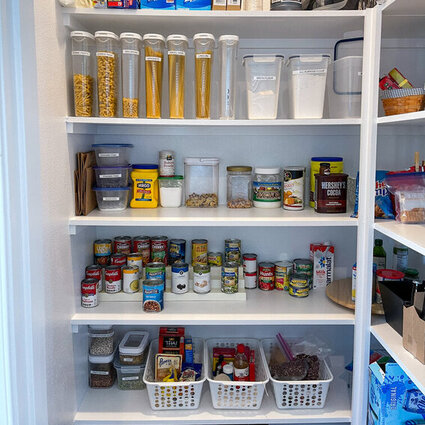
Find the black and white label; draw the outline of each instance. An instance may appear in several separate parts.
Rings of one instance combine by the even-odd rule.
[[[162,58],[157,56],[146,56],[145,59],[147,61],[161,62],[162,60]]]
[[[141,53],[137,50],[127,49],[123,49],[122,52],[124,54],[138,55]]]
[[[100,176],[98,177],[103,179],[103,178],[107,179],[112,178],[121,178],[122,176],[122,174],[103,174],[99,175]]]
[[[294,75],[307,74],[325,74],[327,70],[323,68],[318,68],[316,69],[305,69],[295,70],[291,73]]]
[[[168,51],[168,53],[169,56],[173,55],[180,56],[184,56],[187,54],[183,51],[176,50],[172,50]]]
[[[209,59],[211,58],[211,54],[207,53],[198,53],[197,55],[196,53],[196,58],[199,59]]]
[[[72,56],[89,56],[91,55],[89,51],[72,51]]]
[[[134,376],[130,377],[122,377],[122,381],[136,381],[140,379],[139,376]]]
[[[104,153],[100,153],[97,155],[101,158],[108,158],[119,157],[119,153],[117,152],[102,152]]]
[[[103,197],[102,200],[105,201],[118,201],[121,199],[118,197]]]
[[[254,76],[253,79],[255,81],[274,81],[276,80],[276,76]]]
[[[115,54],[110,52],[97,52],[96,55],[98,57],[105,57],[114,58],[115,56]]]

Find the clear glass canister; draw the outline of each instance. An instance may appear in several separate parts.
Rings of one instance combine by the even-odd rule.
[[[118,95],[118,84],[119,80],[118,76],[119,68],[119,38],[115,33],[107,31],[96,31],[95,36],[96,42],[97,74],[98,108],[100,117],[117,117]]]
[[[252,167],[246,166],[229,166],[227,169],[227,208],[248,208],[252,207]]]
[[[92,388],[107,388],[113,386],[116,376],[116,372],[113,366],[114,352],[110,355],[106,356],[97,356],[89,355],[89,386]]]
[[[175,34],[167,37],[168,61],[169,110],[170,118],[175,118],[180,119],[184,118],[185,86],[185,74],[186,54],[188,46],[188,41],[187,36]]]
[[[162,85],[163,69],[163,55],[165,44],[165,38],[159,34],[145,34],[143,38],[145,46],[145,78],[146,114],[147,118],[161,118]]]
[[[106,356],[111,355],[114,351],[114,331],[112,326],[107,326],[98,325],[94,326],[88,326],[89,344],[89,354],[95,356]]]
[[[282,192],[281,188],[282,184],[281,181],[282,181],[279,168],[260,168],[256,167],[254,172],[253,189],[253,196],[254,206],[260,208],[279,208],[281,205]]]
[[[160,203],[161,207],[180,207],[182,203],[182,199],[184,178],[180,174],[175,176],[167,177],[159,177]]]
[[[88,32],[80,31],[71,31],[72,47],[73,88],[74,92],[74,104],[75,116],[86,117],[93,116],[94,92],[94,65],[93,61],[94,45],[94,36]]]
[[[123,117],[128,118],[138,118],[139,102],[139,82],[140,60],[140,51],[142,43],[142,37],[138,33],[120,33],[122,61],[122,101]]]
[[[213,53],[215,46],[215,39],[213,35],[208,33],[199,33],[194,35],[195,57],[195,86],[196,108],[196,118],[201,119],[210,119],[210,107],[211,87],[212,71]]]

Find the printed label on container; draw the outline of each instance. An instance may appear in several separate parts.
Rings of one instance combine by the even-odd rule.
[[[253,79],[255,81],[274,81],[276,80],[276,76],[254,76]]]
[[[294,75],[307,74],[326,74],[327,70],[324,68],[318,68],[316,69],[305,69],[295,70],[291,73]]]
[[[106,371],[102,371],[92,370],[91,369],[90,374],[95,375],[101,375],[106,376],[110,374],[110,372]]]
[[[123,377],[121,378],[123,382],[124,381],[135,381],[141,379],[137,376],[132,376],[134,377]]]
[[[114,58],[115,56],[115,54],[114,53],[106,52],[97,52],[96,55],[98,57],[105,57]]]
[[[304,171],[299,171],[285,170],[284,174],[283,197],[283,204],[285,209],[304,209]]]
[[[267,202],[280,202],[281,198],[281,182],[272,182],[268,183],[262,182],[253,182],[254,198],[253,196],[254,201]]]
[[[173,50],[169,50],[171,51],[168,51],[168,55],[184,56],[187,54],[183,51]]]
[[[122,176],[122,174],[103,174],[99,175],[99,178],[121,178]]]
[[[138,55],[136,56],[140,55],[140,52],[137,50],[127,49],[123,49],[122,53],[125,54]]]
[[[196,53],[196,58],[198,59],[202,59],[206,58],[207,59],[211,58],[211,54],[205,53],[198,53],[197,55]]]
[[[141,201],[152,202],[152,179],[136,179],[136,184],[137,189],[136,192],[138,196],[134,198],[137,201]]]
[[[89,56],[91,55],[89,51],[72,51],[72,56]]]
[[[121,199],[118,197],[103,197],[103,199],[102,197],[103,201],[118,201]]]
[[[238,378],[238,380],[245,380],[249,375],[249,368],[245,368],[241,369],[237,368],[234,368],[234,374],[235,378]]]
[[[146,61],[150,61],[161,62],[162,60],[162,58],[157,56],[146,56],[145,59]]]
[[[117,152],[102,152],[104,153],[100,153],[97,155],[101,158],[108,158],[119,157],[119,153]]]

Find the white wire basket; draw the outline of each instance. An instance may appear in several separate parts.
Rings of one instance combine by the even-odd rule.
[[[206,379],[205,374],[205,365],[203,364],[201,376],[200,380],[192,382],[155,382],[155,356],[158,352],[158,338],[152,341],[150,346],[143,379],[147,387],[150,404],[153,410],[177,410],[198,409],[201,397],[203,385]],[[203,357],[204,343],[201,338],[193,338],[194,363],[203,363]]]
[[[325,360],[320,360],[319,380],[311,381],[281,381],[273,379],[268,366],[272,349],[277,343],[274,338],[261,340],[263,352],[265,356],[268,377],[272,384],[275,398],[276,404],[279,409],[316,409],[325,407],[327,395],[330,384],[333,380],[333,376]]]
[[[268,381],[267,368],[261,346],[258,340],[247,338],[215,338],[206,340],[205,347],[205,355],[204,362],[207,378],[209,385],[213,407],[216,409],[240,409],[245,410],[260,409],[266,385]],[[250,349],[255,351],[256,381],[252,382],[217,381],[213,379],[212,370],[212,355],[214,347],[230,347],[236,349],[238,344],[248,345]]]

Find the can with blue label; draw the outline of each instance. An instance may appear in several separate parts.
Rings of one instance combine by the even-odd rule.
[[[172,292],[176,294],[182,294],[188,292],[189,280],[189,267],[187,263],[173,263],[171,270],[171,284]]]
[[[183,263],[185,262],[186,250],[186,241],[183,239],[171,239],[169,245],[169,264],[172,265],[177,262],[181,262]]]
[[[151,262],[146,265],[146,278],[147,280],[154,279],[160,279],[163,283],[165,289],[166,275],[166,268],[164,263],[158,262]]]
[[[148,280],[143,280],[143,310],[146,312],[159,312],[163,310],[164,304],[164,286],[163,282],[159,279],[152,279]]]

